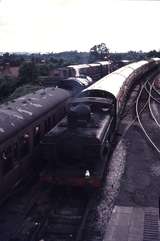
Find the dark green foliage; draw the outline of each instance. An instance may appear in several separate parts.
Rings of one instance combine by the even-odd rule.
[[[153,50],[149,52],[148,51],[147,56],[148,58],[159,57],[160,59],[160,51],[157,52],[156,50]]]
[[[62,58],[59,59],[51,57],[48,62],[49,65],[52,65],[52,70],[53,68],[56,69],[54,68],[64,67],[70,64],[69,63],[69,62],[66,61]]]
[[[31,83],[36,83],[36,82],[38,75],[38,70],[36,64],[32,62],[27,62],[21,65],[23,66],[20,67],[19,74],[19,79],[22,85],[24,84]]]
[[[11,94],[17,87],[19,83],[18,84],[18,80],[12,77],[8,76],[1,76],[0,79],[0,100],[4,100],[2,99],[4,98]]]
[[[84,52],[70,51],[64,51],[66,52],[56,53],[54,54],[54,58],[56,58],[58,60],[63,59],[64,63],[64,66],[72,64],[81,64],[85,63],[84,64],[88,63],[89,55],[89,53],[88,52]],[[63,67],[62,65],[61,67]]]
[[[3,76],[5,75],[0,76],[0,100],[4,99],[14,91],[18,86],[17,92],[14,93],[13,96],[17,97],[20,91],[22,95],[31,91],[38,85],[38,88],[41,88],[42,84],[50,79],[50,71],[60,67],[64,67],[73,64],[82,64],[104,60],[110,59],[116,64],[117,62],[122,60],[137,61],[144,59],[155,57],[160,57],[160,51],[152,50],[147,53],[140,51],[129,51],[125,53],[109,53],[108,49],[104,43],[100,43],[102,44],[95,45],[90,49],[90,53],[86,52],[71,51],[67,51],[59,53],[52,53],[54,52],[44,54],[36,53],[32,54],[24,53],[4,53],[0,58],[0,66],[2,71],[6,66],[20,66],[19,75],[18,80],[10,76]],[[22,86],[22,89],[19,87]]]
[[[12,66],[18,66],[24,62],[24,56],[22,55],[15,54],[11,54],[7,52],[5,53],[4,53],[1,59],[1,63],[4,65],[7,63],[11,64],[9,65]]]
[[[37,67],[38,75],[43,76],[48,76],[49,74],[50,66],[47,64],[37,64]]]
[[[4,63],[9,63],[10,59],[10,55],[7,51],[4,55],[3,53],[3,59]]]
[[[122,53],[110,53],[110,56],[111,60],[116,62],[117,61],[124,60],[137,61],[146,59],[147,56],[146,53],[145,53],[141,51],[138,52],[134,51],[128,51],[130,52]]]
[[[90,62],[94,62],[99,60],[100,61],[109,60],[110,56],[109,55],[109,49],[107,48],[105,43],[100,43],[102,44],[94,45],[90,50],[90,59],[89,57]]]

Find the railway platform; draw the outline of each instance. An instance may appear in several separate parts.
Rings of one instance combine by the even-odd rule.
[[[133,207],[119,206],[115,206],[112,213],[111,218],[107,226],[107,229],[103,241],[156,241],[160,240],[159,231],[159,210],[158,208],[150,207]]]

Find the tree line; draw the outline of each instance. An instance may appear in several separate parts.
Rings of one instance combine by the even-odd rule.
[[[0,100],[2,100],[8,96],[12,93],[18,88],[17,92],[25,94],[25,88],[26,92],[32,89],[41,88],[42,84],[39,77],[47,77],[51,71],[57,68],[62,67],[73,64],[79,64],[96,62],[97,61],[110,60],[114,63],[123,60],[138,61],[144,59],[155,57],[160,57],[160,51],[152,50],[148,52],[136,51],[129,51],[125,53],[111,53],[105,43],[101,43],[96,45],[91,48],[89,52],[67,51],[59,53],[52,53],[54,52],[42,54],[38,53],[34,54],[22,53],[4,53],[0,55],[0,66],[1,70],[5,69],[5,66],[9,64],[10,67],[19,67],[19,74],[18,78],[11,76],[5,75],[0,72]]]

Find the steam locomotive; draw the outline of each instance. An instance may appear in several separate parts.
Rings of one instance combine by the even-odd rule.
[[[45,136],[41,143],[43,152],[43,157],[47,165],[46,169],[41,175],[42,180],[58,185],[88,186],[89,185],[96,188],[101,186],[103,175],[105,170],[114,133],[118,125],[121,114],[125,106],[128,94],[129,94],[134,83],[147,73],[154,70],[160,64],[160,60],[153,59],[149,61],[141,61],[127,65],[108,75],[98,81],[80,93],[70,104],[67,116],[61,121],[48,133]]]

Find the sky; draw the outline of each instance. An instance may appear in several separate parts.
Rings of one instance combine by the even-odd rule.
[[[131,50],[141,51],[148,51],[153,49],[160,50],[160,30],[159,26],[160,22],[160,1],[144,1],[100,0],[0,0],[0,52],[57,52],[74,50],[83,51],[89,51],[92,46],[104,42],[111,52],[123,52]]]

